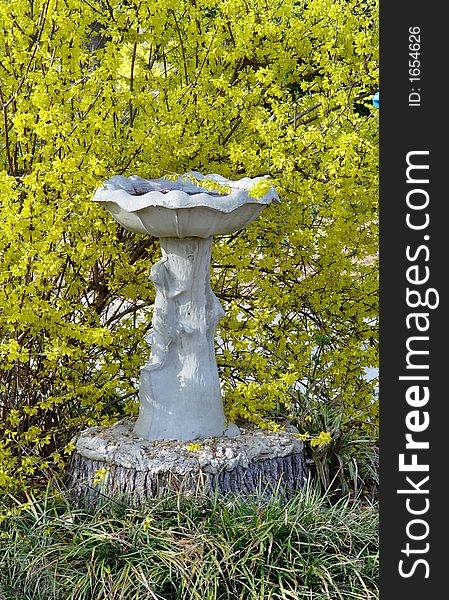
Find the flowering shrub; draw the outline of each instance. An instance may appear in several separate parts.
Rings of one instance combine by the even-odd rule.
[[[231,177],[269,175],[283,202],[269,207],[243,233],[214,240],[212,286],[228,313],[219,330],[217,352],[228,417],[266,424],[280,411],[289,410],[289,390],[299,379],[314,387],[321,398],[343,394],[348,418],[359,420],[363,427],[375,424],[376,406],[372,400],[373,385],[363,378],[364,368],[376,363],[377,268],[377,113],[370,100],[377,86],[377,9],[375,0],[323,0],[268,3],[264,0],[126,0],[0,0],[0,419],[0,487],[11,487],[63,467],[73,433],[82,426],[108,423],[135,412],[138,370],[148,358],[147,335],[154,296],[148,270],[159,257],[158,240],[126,232],[100,207],[89,201],[95,188],[114,173],[152,178],[195,170]]]

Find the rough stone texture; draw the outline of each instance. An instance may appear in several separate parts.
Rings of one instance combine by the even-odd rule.
[[[180,491],[186,494],[217,492],[221,494],[232,493],[269,496],[276,490],[283,496],[290,497],[304,484],[307,473],[303,444],[294,433],[262,430],[252,426],[241,428],[241,435],[231,438],[223,436],[201,440],[195,444],[178,441],[151,441],[140,438],[133,433],[134,419],[127,419],[110,427],[99,427],[91,428],[81,434],[76,441],[76,451],[70,468],[69,485],[90,504],[94,504],[102,496],[117,498],[126,497],[127,503],[140,504],[149,498]],[[94,483],[96,473],[105,468],[106,474],[102,481]]]

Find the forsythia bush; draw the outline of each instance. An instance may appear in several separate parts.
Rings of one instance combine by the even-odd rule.
[[[175,0],[0,0],[0,487],[7,488],[60,469],[71,448],[70,439],[79,427],[110,422],[126,414],[136,414],[138,372],[150,353],[146,341],[155,291],[148,277],[151,265],[160,257],[158,240],[125,232],[104,209],[90,201],[95,188],[114,173],[151,178],[194,170],[231,177],[268,175],[280,194],[281,205],[272,205],[242,233],[214,240],[212,286],[228,313],[217,334],[217,353],[228,417],[263,423],[293,409],[297,382],[322,399],[342,396],[348,420],[359,421],[362,428],[376,427],[373,387],[363,376],[365,367],[376,364],[377,294],[377,114],[369,99],[377,87],[377,8],[375,0]]]

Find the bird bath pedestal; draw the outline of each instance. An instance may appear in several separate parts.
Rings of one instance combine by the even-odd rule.
[[[134,430],[140,436],[150,440],[165,439],[190,440],[225,434],[226,425],[214,349],[214,334],[216,326],[224,315],[224,311],[210,287],[209,279],[212,238],[197,238],[189,237],[182,239],[169,237],[160,239],[162,259],[151,268],[151,278],[156,289],[156,294],[152,324],[153,328],[150,362],[141,370],[139,391],[140,411]]]
[[[112,176],[95,194],[93,199],[103,204],[120,224],[129,230],[159,237],[163,257],[151,268],[151,278],[156,290],[153,316],[150,361],[141,369],[139,391],[139,415],[136,421],[129,420],[111,428],[92,428],[78,437],[71,473],[72,484],[76,486],[83,480],[84,491],[93,486],[95,472],[104,467],[108,473],[114,467],[113,484],[108,493],[130,492],[129,479],[134,480],[134,496],[146,497],[158,493],[156,488],[172,489],[174,479],[177,487],[192,488],[208,473],[206,488],[214,487],[222,491],[254,490],[259,486],[278,485],[281,478],[293,489],[305,474],[302,443],[291,434],[277,434],[252,428],[241,432],[235,425],[226,423],[214,350],[215,327],[226,314],[210,288],[210,263],[213,236],[229,234],[242,229],[257,217],[266,205],[279,198],[272,185],[262,198],[251,197],[249,189],[259,181],[246,178],[236,181],[229,181],[218,175],[203,175],[194,171],[173,181],[164,179],[146,180],[139,177]],[[245,473],[261,475],[251,484],[228,484],[218,473],[229,471],[229,464]],[[199,440],[203,452],[192,456],[191,440]],[[290,470],[282,471],[282,461],[287,458]],[[136,471],[145,474],[141,482],[136,484]],[[268,465],[261,467],[262,462],[275,460]],[[217,186],[210,192],[206,187]]]

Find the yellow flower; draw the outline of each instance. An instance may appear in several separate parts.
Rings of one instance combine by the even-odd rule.
[[[154,519],[152,517],[148,516],[146,516],[144,520],[142,522],[142,527],[145,531],[149,529]]]
[[[188,445],[187,443],[186,449],[190,452],[197,452],[201,450],[201,445],[197,443],[189,443]]]
[[[108,473],[108,469],[104,468],[98,469],[95,473],[95,474],[93,482],[94,485],[97,485],[106,480]]]
[[[312,439],[310,443],[312,447],[317,446],[321,447],[331,442],[332,438],[330,433],[328,432],[320,432],[320,433],[316,438]]]

